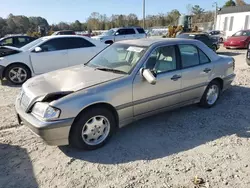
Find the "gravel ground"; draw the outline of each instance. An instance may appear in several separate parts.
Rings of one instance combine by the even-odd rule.
[[[122,129],[115,135],[105,147],[95,151],[80,151],[65,147],[46,146],[41,139],[36,137],[24,126],[18,126],[15,118],[14,107],[14,99],[21,88],[5,85],[0,85],[0,188],[18,187],[22,188],[43,187],[82,187],[89,188],[98,187],[105,188],[122,187],[126,188],[139,187],[194,188],[193,180],[195,176],[204,180],[204,184],[200,187],[225,188],[250,188],[250,111],[249,107],[250,101],[250,69],[245,62],[245,50],[230,50],[220,49],[221,53],[233,56],[236,60],[236,78],[231,89],[225,92],[215,107],[208,109],[202,109],[194,105],[148,118],[137,122]]]

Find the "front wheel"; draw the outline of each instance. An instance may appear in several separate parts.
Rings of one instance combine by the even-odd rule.
[[[217,101],[219,98],[221,91],[221,87],[219,83],[220,82],[214,81],[212,81],[208,86],[205,91],[201,99],[200,104],[202,107],[209,108],[215,105]]]
[[[101,147],[106,144],[114,132],[116,127],[115,123],[115,119],[112,113],[104,108],[92,108],[79,115],[80,116],[72,126],[70,133],[69,141],[71,146],[81,149],[88,150],[93,150]]]
[[[5,73],[5,78],[11,83],[15,85],[20,85],[22,84],[31,77],[31,73],[29,69],[25,66],[21,64],[13,64],[6,68]]]

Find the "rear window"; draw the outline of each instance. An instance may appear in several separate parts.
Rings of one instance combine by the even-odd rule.
[[[143,28],[137,28],[138,33],[142,34],[146,33],[145,32]]]

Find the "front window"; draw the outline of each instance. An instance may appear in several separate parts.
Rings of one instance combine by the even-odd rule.
[[[128,74],[130,73],[139,61],[144,54],[146,50],[146,48],[144,47],[140,47],[127,44],[121,44],[117,43],[110,46],[103,51],[94,58],[88,63],[85,65],[92,67],[102,70],[109,70],[114,72]]]
[[[21,50],[27,51],[37,45],[46,40],[47,39],[42,38],[38,38],[40,39],[37,39],[29,43],[21,48]]]
[[[104,36],[110,36],[115,35],[113,34],[117,31],[113,29],[111,29],[108,31],[103,33]]]

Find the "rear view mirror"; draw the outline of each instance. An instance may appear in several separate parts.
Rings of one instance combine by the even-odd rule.
[[[149,69],[142,69],[144,68],[140,69],[140,73],[149,83],[153,85],[156,84],[156,78],[155,77]]]
[[[42,48],[40,47],[36,47],[35,49],[35,53],[36,51],[37,53],[42,51]]]

